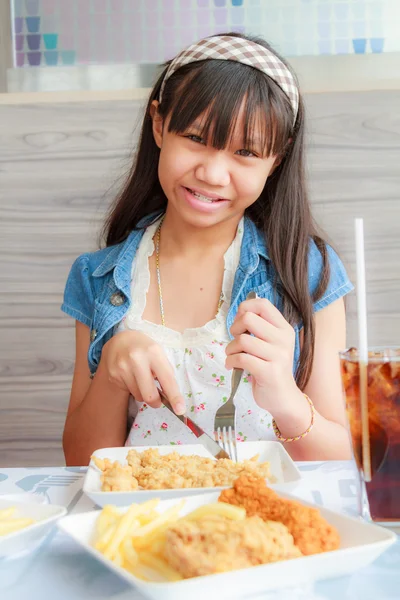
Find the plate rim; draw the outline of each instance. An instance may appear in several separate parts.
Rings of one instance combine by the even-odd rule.
[[[26,535],[28,532],[31,533],[41,528],[55,520],[59,520],[68,516],[73,516],[67,514],[68,512],[65,506],[54,504],[43,504],[31,502],[14,501],[10,506],[38,506],[44,509],[55,509],[53,514],[36,521],[28,526],[0,537],[0,550],[2,544],[16,539],[20,536]],[[4,501],[0,495],[0,497],[0,504]]]

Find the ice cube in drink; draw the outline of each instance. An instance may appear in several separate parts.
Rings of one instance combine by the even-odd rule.
[[[368,379],[368,422],[372,477],[371,481],[365,484],[371,518],[375,521],[400,521],[400,349],[383,349],[369,352],[367,371]],[[362,469],[362,433],[361,406],[359,390],[359,372],[358,353],[356,349],[351,349],[340,354],[342,379],[355,459],[360,470]]]

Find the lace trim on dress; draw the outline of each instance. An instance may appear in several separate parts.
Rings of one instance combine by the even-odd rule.
[[[177,347],[195,346],[210,342],[214,339],[221,341],[230,341],[226,325],[227,312],[231,302],[231,296],[236,270],[239,263],[243,231],[243,218],[239,224],[236,236],[224,256],[224,273],[222,289],[224,297],[224,301],[217,315],[203,326],[196,328],[189,328],[181,332],[142,319],[150,283],[149,259],[154,252],[155,247],[153,239],[158,226],[159,220],[148,227],[144,234],[132,265],[131,304],[123,324],[125,328],[138,330],[147,334],[162,345]]]

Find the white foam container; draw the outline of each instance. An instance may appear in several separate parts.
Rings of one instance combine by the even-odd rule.
[[[95,531],[95,523],[100,511],[96,511],[65,517],[58,522],[58,527],[88,552],[99,560],[109,569],[127,581],[148,598],[155,600],[222,600],[226,599],[233,600],[301,584],[308,584],[313,581],[343,576],[366,566],[373,561],[397,540],[393,532],[329,510],[318,507],[323,517],[339,531],[341,538],[341,546],[339,550],[224,573],[188,579],[177,582],[146,582],[137,578],[124,569],[117,566],[91,546]],[[181,511],[182,516],[202,505],[218,500],[219,492],[188,497]],[[162,512],[176,503],[177,499],[161,501],[158,510]],[[280,494],[284,497],[291,498],[290,494]],[[308,506],[315,506],[306,502],[302,503]]]
[[[109,503],[118,506],[126,506],[135,502],[143,502],[155,496],[164,499],[195,495],[225,489],[221,487],[215,488],[190,488],[155,490],[141,490],[126,492],[107,492],[101,491],[101,472],[91,460],[83,485],[83,492],[96,504],[102,507]],[[260,463],[266,461],[270,462],[270,469],[274,480],[268,484],[273,488],[290,491],[296,487],[301,479],[301,474],[285,448],[279,442],[269,441],[243,442],[238,444],[238,461],[249,459],[258,454]],[[127,447],[105,448],[96,451],[92,454],[99,458],[108,458],[112,461],[118,461],[123,465],[127,464],[126,457],[129,450],[134,449],[140,452],[150,448],[156,448],[163,455],[174,452],[184,455],[195,455],[204,457],[213,458],[206,448],[199,444],[192,445],[178,445]]]

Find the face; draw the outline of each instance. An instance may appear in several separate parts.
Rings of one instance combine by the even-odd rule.
[[[159,168],[158,173],[161,186],[168,200],[168,212],[172,211],[186,222],[194,226],[208,226],[232,219],[239,221],[245,210],[258,199],[272,170],[277,161],[275,156],[264,156],[260,140],[253,140],[250,147],[243,147],[243,133],[244,105],[240,110],[234,132],[228,146],[222,150],[215,149],[201,137],[201,119],[193,124],[186,132],[179,134],[168,132],[169,118],[164,123],[157,114],[155,102],[153,109],[153,131],[155,140],[160,150]]]

